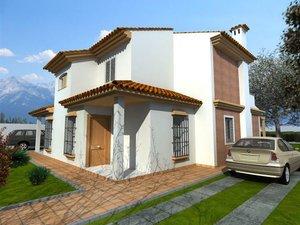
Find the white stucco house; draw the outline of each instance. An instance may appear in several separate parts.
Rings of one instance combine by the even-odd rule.
[[[176,32],[171,28],[117,28],[91,47],[83,50],[61,51],[43,68],[54,74],[56,78],[54,104],[32,111],[30,115],[37,117],[37,127],[36,152],[75,165],[114,179],[121,179],[192,164],[199,164],[209,166],[219,166],[224,164],[228,146],[241,137],[264,134],[264,113],[255,106],[254,97],[249,94],[248,65],[256,59],[246,48],[246,34],[249,29],[247,25],[241,24],[230,29],[228,33],[224,31],[208,31]],[[40,149],[39,129],[42,117],[45,117],[45,149]]]

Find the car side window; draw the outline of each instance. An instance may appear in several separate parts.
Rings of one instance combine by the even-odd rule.
[[[27,132],[26,130],[26,136],[34,136],[35,134],[36,133],[32,130],[28,130]]]
[[[284,144],[286,145],[289,150],[290,151],[294,151],[294,149],[288,142],[283,140]]]
[[[21,130],[18,131],[13,135],[18,136],[22,136],[23,135],[23,131]]]
[[[278,140],[278,146],[282,152],[283,150],[284,152],[289,151],[288,147],[286,146],[282,140]]]

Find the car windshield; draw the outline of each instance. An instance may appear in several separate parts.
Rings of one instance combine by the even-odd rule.
[[[254,139],[250,138],[248,139],[241,139],[236,143],[232,146],[235,147],[244,148],[248,148],[263,149],[274,150],[275,146],[275,141],[271,139],[258,139],[260,138]]]

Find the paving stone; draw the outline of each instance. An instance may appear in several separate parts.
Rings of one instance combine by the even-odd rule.
[[[129,180],[116,182],[88,171],[57,160],[40,154],[31,150],[29,153],[33,162],[51,169],[52,173],[60,178],[73,184],[80,189],[80,192],[67,195],[64,197],[60,196],[52,199],[48,198],[43,199],[42,202],[34,201],[30,202],[30,204],[21,206],[18,204],[10,208],[0,210],[0,215],[1,223],[12,217],[12,213],[17,209],[18,213],[26,216],[18,217],[20,224],[31,224],[37,220],[37,215],[41,225],[50,218],[57,224],[85,224],[89,221],[109,215],[113,212],[117,212],[127,207],[135,205],[137,201],[144,201],[151,197],[173,191],[184,186],[192,184],[201,180],[221,173],[222,167],[214,168],[209,168],[193,165],[155,174],[147,175]],[[161,220],[167,217],[169,214],[160,210],[155,216]],[[178,205],[174,204],[167,212],[176,212],[183,208]],[[147,221],[136,219],[137,224],[152,224]],[[8,224],[18,224],[14,221]],[[81,207],[88,209],[82,210]],[[177,179],[184,177],[184,179]],[[115,201],[116,199],[121,201]]]
[[[283,199],[295,186],[300,180],[300,176],[296,175],[292,175],[291,180],[289,185],[284,185],[276,183],[272,183],[267,186],[254,196],[245,202],[234,210],[229,214],[222,219],[217,223],[218,225],[231,224],[262,224],[263,222]]]
[[[127,218],[121,220],[119,224],[131,224],[132,220],[136,224],[143,224],[145,218],[149,222],[153,222],[157,223],[164,219],[168,218],[170,216],[190,207],[215,194],[218,193],[226,188],[231,186],[243,180],[235,178],[228,177],[208,185],[194,190],[190,192],[186,193],[171,200],[157,205],[149,209],[154,208],[160,210],[163,214],[158,214],[155,210],[153,211],[146,209],[134,215]]]

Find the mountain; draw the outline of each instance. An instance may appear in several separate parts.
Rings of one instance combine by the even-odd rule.
[[[54,92],[54,83],[35,83],[29,82],[24,79],[12,76],[11,76],[0,79],[0,112],[4,113],[6,117],[23,117],[32,123],[35,119],[28,115],[28,111],[29,112],[39,107],[50,104],[53,104]]]

